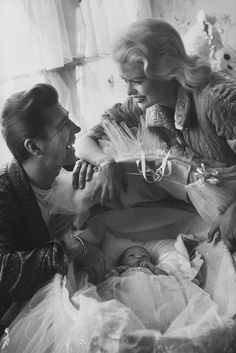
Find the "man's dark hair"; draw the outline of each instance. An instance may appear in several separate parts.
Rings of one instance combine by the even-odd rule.
[[[41,83],[43,84],[36,84],[32,89],[23,91],[12,95],[5,103],[1,115],[2,134],[13,156],[21,162],[25,161],[29,157],[29,152],[25,149],[24,144],[25,139],[39,137],[46,138],[46,130],[47,122],[45,117],[44,110],[52,106],[58,102],[58,93],[52,85]]]

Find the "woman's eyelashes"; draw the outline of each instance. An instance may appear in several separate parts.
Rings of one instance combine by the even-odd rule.
[[[131,80],[121,77],[121,78],[124,82],[128,84],[129,83],[133,84],[137,84],[141,85],[144,81],[145,80]]]

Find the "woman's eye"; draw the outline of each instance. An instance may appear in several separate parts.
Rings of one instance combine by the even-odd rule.
[[[123,77],[120,78],[126,83],[141,84],[143,83],[143,81],[137,80],[129,80],[125,78],[121,78]]]

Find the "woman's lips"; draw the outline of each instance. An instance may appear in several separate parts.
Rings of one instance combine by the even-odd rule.
[[[142,103],[146,98],[145,96],[137,96],[132,98],[138,103]]]

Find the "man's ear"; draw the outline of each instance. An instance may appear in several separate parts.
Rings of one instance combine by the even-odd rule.
[[[35,139],[26,139],[24,142],[24,146],[29,153],[33,155],[41,155],[42,153],[40,146]]]

